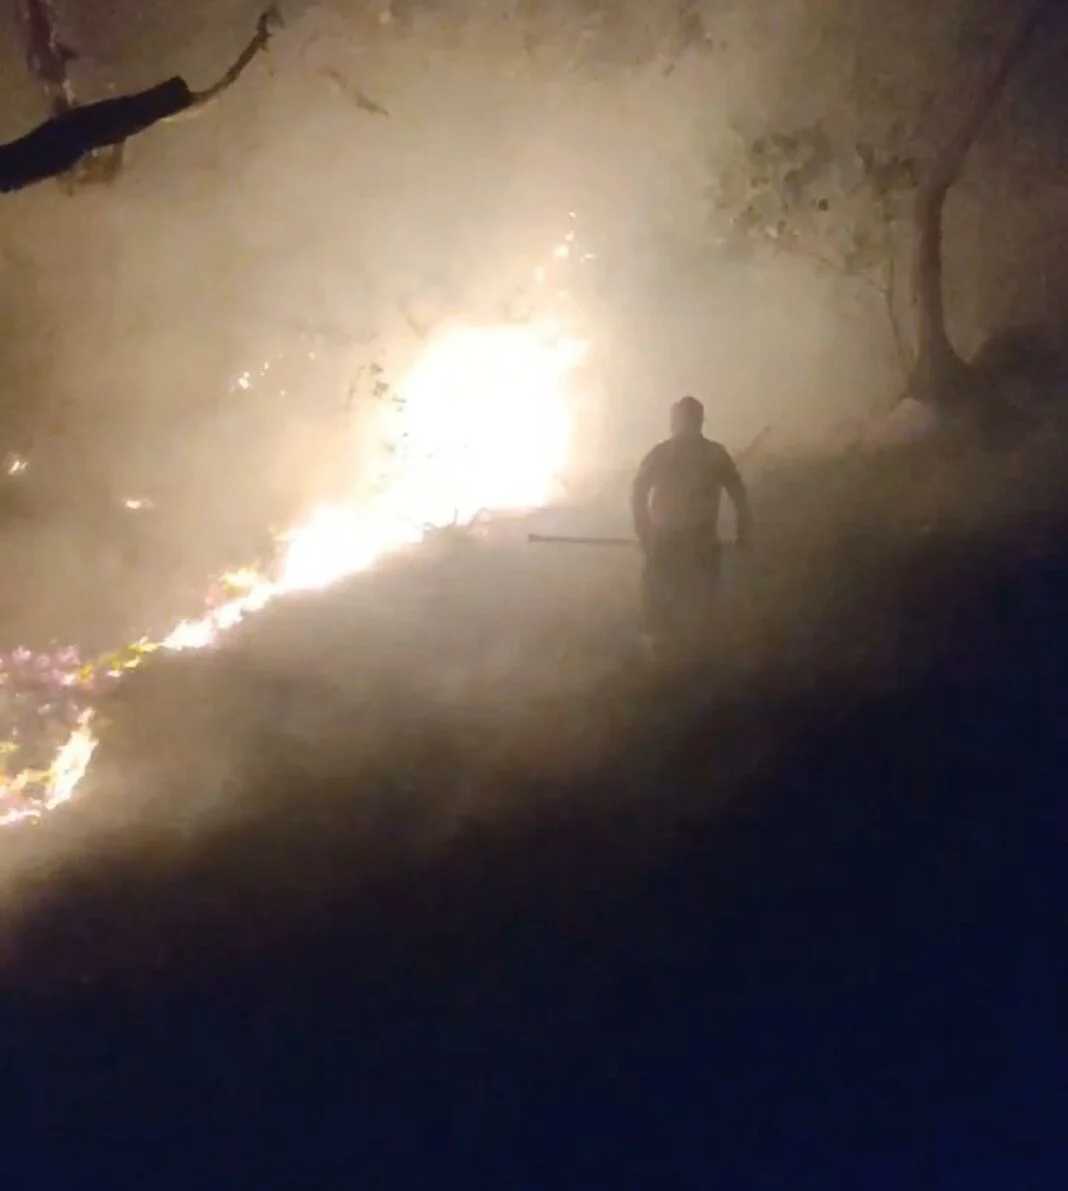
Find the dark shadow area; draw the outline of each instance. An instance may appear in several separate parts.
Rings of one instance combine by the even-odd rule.
[[[571,631],[550,602],[534,616],[530,580],[505,550],[451,554],[418,570],[417,562],[278,611],[231,653],[179,661],[161,682],[184,707],[188,735],[170,738],[179,761],[193,750],[199,713],[243,753],[232,818],[124,836],[39,881],[5,968],[6,1161],[32,1186],[68,1185],[87,1174],[112,1186],[651,1187],[1057,1187],[1063,1180],[1066,1072],[1063,677],[1068,669],[1066,519],[1047,491],[1044,507],[1012,522],[986,532],[921,532],[902,510],[873,543],[859,499],[849,500],[848,529],[810,546],[789,577],[784,544],[768,543],[762,590],[781,572],[784,591],[756,634],[738,612],[739,649],[690,674],[657,675],[625,664],[578,687],[522,685],[521,707],[510,720],[490,684],[438,699],[411,677],[417,655],[438,673],[450,652],[480,654],[500,617],[528,608],[523,658]],[[101,757],[101,772],[136,751],[169,766],[148,673]],[[391,583],[439,584],[417,619],[355,630]],[[294,751],[265,707],[316,703],[322,750]],[[352,669],[372,675],[372,696],[339,695],[322,655],[340,651],[344,623]],[[886,467],[923,470],[929,511],[937,478],[928,457],[908,452]],[[449,605],[447,575],[463,572],[479,597]],[[391,670],[371,654],[402,639],[412,653]],[[897,627],[891,667],[881,645],[888,616]],[[587,628],[598,612],[592,597],[575,619]],[[794,625],[794,651],[770,623]]]

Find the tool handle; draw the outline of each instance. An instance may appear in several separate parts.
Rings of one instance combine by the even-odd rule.
[[[529,533],[527,537],[528,542],[534,544],[558,544],[594,546],[634,547],[638,545],[637,539],[625,537],[556,535]]]

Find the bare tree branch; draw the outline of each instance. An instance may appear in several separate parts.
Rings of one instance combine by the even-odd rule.
[[[201,91],[191,93],[191,103],[182,111],[166,118],[168,122],[197,114],[235,84],[254,59],[269,46],[271,36],[281,25],[281,16],[276,7],[272,6],[259,16],[255,32],[249,42],[238,57],[216,83]]]
[[[13,142],[0,145],[0,193],[24,189],[49,178],[63,178],[92,160],[92,155],[103,150],[111,152],[102,169],[91,170],[85,180],[111,180],[121,165],[121,150],[126,141],[157,124],[201,109],[234,84],[251,62],[266,47],[279,19],[273,8],[260,17],[255,34],[234,63],[213,86],[194,93],[179,75],[145,91],[82,105],[64,106],[31,132]],[[49,71],[59,61],[53,57]]]

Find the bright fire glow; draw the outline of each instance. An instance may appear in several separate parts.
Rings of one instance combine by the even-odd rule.
[[[585,344],[546,326],[456,327],[431,341],[414,363],[382,417],[385,439],[383,475],[375,493],[347,504],[317,509],[304,525],[286,535],[284,556],[273,576],[243,570],[224,577],[229,597],[199,619],[180,622],[160,644],[167,650],[202,649],[276,597],[288,592],[321,588],[368,567],[393,550],[418,542],[429,528],[468,522],[483,511],[514,511],[547,504],[570,455],[573,411],[572,374],[585,353]],[[44,776],[23,774],[0,787],[0,826],[33,818],[72,797],[88,766],[96,744],[91,712],[86,712]],[[44,801],[29,805],[23,797],[30,776],[44,787]],[[141,662],[144,652],[108,672],[114,679]]]
[[[418,541],[428,528],[471,521],[482,510],[503,511],[535,507],[547,503],[570,456],[572,421],[571,374],[584,355],[584,345],[546,327],[458,328],[430,342],[400,387],[397,401],[382,413],[389,460],[379,493],[367,503],[318,509],[304,526],[287,537],[287,549],[277,581],[278,590],[289,591],[321,587],[369,566],[393,549]]]

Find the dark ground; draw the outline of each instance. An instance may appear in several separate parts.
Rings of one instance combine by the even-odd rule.
[[[180,846],[140,844],[41,880],[9,953],[2,1013],[4,1174],[7,1186],[607,1188],[1063,1187],[1068,1169],[1068,1053],[1066,960],[1064,676],[1068,673],[1068,550],[1061,520],[1046,518],[1039,535],[1004,534],[996,541],[935,540],[882,570],[865,561],[872,587],[923,642],[911,663],[861,679],[838,658],[861,629],[839,627],[817,650],[827,664],[735,682],[704,672],[697,694],[676,676],[602,686],[586,762],[561,739],[576,729],[576,703],[541,707],[538,732],[520,727],[507,747],[459,757],[446,721],[412,713],[407,759],[420,781],[401,790],[395,765],[368,763],[358,780],[389,789],[373,825],[344,765],[303,778],[263,751],[271,792],[257,794],[256,811]],[[437,846],[411,842],[425,802],[453,799],[464,781],[497,791],[493,813],[456,813]]]

